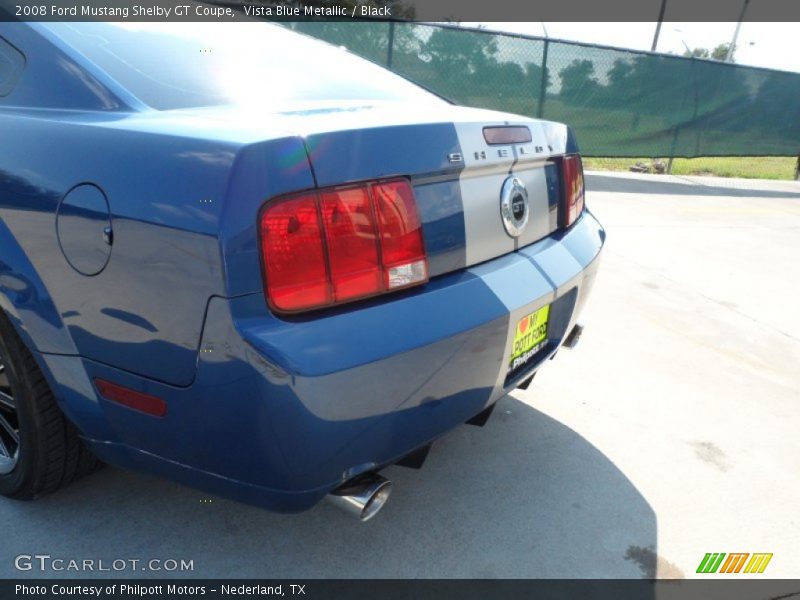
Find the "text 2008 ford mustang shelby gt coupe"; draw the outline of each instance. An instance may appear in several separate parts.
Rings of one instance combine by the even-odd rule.
[[[381,68],[333,47],[270,24],[2,24],[0,33],[0,494],[27,499],[57,489],[102,461],[171,478],[209,491],[281,511],[301,511],[328,495],[366,520],[382,507],[390,486],[377,472],[389,464],[419,464],[433,440],[464,422],[482,423],[499,397],[520,386],[563,344],[571,345],[581,329],[576,320],[595,277],[605,233],[584,204],[583,171],[575,139],[566,125],[453,105]]]

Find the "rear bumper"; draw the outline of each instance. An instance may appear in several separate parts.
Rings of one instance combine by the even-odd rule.
[[[588,211],[570,230],[513,253],[456,274],[440,276],[421,289],[311,319],[281,320],[267,312],[262,294],[212,299],[208,307],[196,379],[187,389],[167,386],[89,361],[82,361],[89,377],[103,377],[166,399],[168,415],[159,420],[88,396],[92,386],[83,384],[84,394],[62,393],[67,410],[101,457],[117,464],[164,475],[213,492],[283,511],[307,509],[344,480],[393,462],[471,418],[527,378],[555,352],[576,320],[594,280],[605,233]],[[522,372],[507,375],[514,326],[522,316],[551,303],[548,344]]]

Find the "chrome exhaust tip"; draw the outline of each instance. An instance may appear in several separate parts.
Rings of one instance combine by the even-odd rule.
[[[367,521],[376,515],[387,502],[391,492],[392,483],[387,479],[375,473],[367,476],[360,477],[347,483],[330,493],[327,498],[334,504],[357,517],[363,522]]]

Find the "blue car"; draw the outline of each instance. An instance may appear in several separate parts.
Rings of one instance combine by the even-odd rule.
[[[583,169],[576,140],[566,125],[497,112],[460,107],[345,51],[271,24],[95,23],[0,23],[0,493],[12,498],[31,499],[60,488],[104,463],[169,478],[223,496],[285,512],[305,511],[327,496],[366,521],[384,505],[392,488],[378,472],[392,464],[420,467],[433,441],[462,423],[484,423],[498,399],[529,382],[562,345],[573,346],[582,330],[577,320],[594,280],[606,233],[584,205]]]

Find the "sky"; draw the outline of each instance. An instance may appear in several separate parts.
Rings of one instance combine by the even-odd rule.
[[[540,36],[548,35],[553,38],[594,43],[650,51],[655,31],[656,23],[628,22],[621,23],[573,22],[528,22],[489,22],[483,23],[460,23],[472,27],[481,26],[492,30]],[[768,23],[744,22],[740,29],[735,60],[739,64],[778,69],[800,73],[800,25],[796,23]],[[699,47],[711,49],[721,43],[730,42],[733,37],[736,23],[663,22],[657,47],[658,52],[683,54],[686,46],[693,49]]]

